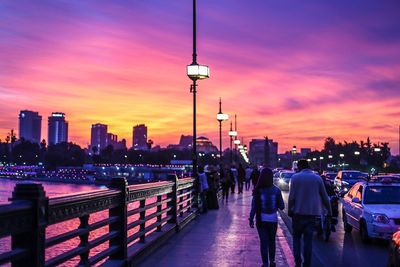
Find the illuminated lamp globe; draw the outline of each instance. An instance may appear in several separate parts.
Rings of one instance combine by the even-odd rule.
[[[225,114],[221,112],[220,112],[218,113],[217,114],[217,120],[221,122],[224,121],[225,121],[229,119],[229,115],[227,114]]]
[[[192,80],[199,80],[209,78],[210,75],[208,66],[195,64],[192,64],[187,66],[187,76]]]

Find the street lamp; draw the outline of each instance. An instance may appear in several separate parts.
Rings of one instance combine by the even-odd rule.
[[[355,155],[357,156],[361,154],[360,153],[359,151],[355,151],[354,154]]]
[[[219,100],[219,111],[217,114],[217,119],[219,123],[219,131],[220,151],[220,175],[222,175],[222,139],[222,122],[228,120],[230,115],[222,113],[222,108],[221,97]]]
[[[230,137],[230,163],[232,164],[233,159],[233,155],[232,148],[233,139],[234,135],[235,137],[237,136],[237,132],[235,131],[233,131],[232,126],[232,122],[230,122],[230,132],[229,130],[228,134]]]
[[[295,156],[297,152],[297,149],[295,145],[294,145],[291,150],[292,163],[292,167],[293,169],[293,164]]]
[[[340,159],[341,157],[342,166],[343,171],[344,169],[344,162],[343,157],[344,159],[344,155],[342,152],[341,154],[339,154]]]
[[[331,159],[334,157],[332,155],[328,155],[328,158]]]
[[[324,158],[325,157],[321,156],[319,158],[319,169],[322,170],[322,161]]]
[[[187,66],[187,75],[193,82],[190,88],[190,92],[193,93],[193,151],[192,155],[193,159],[193,177],[197,178],[197,152],[196,150],[197,146],[196,142],[197,138],[196,133],[196,91],[197,83],[196,85],[197,80],[209,78],[209,70],[208,66],[200,65],[197,62],[196,39],[196,0],[193,0],[193,46],[192,63]]]
[[[233,142],[235,145],[235,161],[237,161],[238,154],[237,151],[237,147],[240,143],[240,141],[241,140],[237,139],[237,116],[235,113],[235,130],[236,134],[235,139]]]

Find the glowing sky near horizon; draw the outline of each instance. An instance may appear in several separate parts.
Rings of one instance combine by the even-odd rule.
[[[251,139],[267,136],[279,142],[279,151],[286,151],[290,146],[320,148],[328,135],[339,141],[365,140],[369,136],[373,142],[389,142],[392,152],[398,154],[398,132],[400,113],[400,1],[346,0],[334,1],[198,0],[198,62],[210,66],[211,78],[198,83],[198,135],[205,135],[218,144],[218,124],[215,118],[218,108],[218,99],[222,96],[224,112],[238,115],[238,132],[247,144]],[[0,2],[0,140],[4,138],[11,128],[18,130],[18,113],[23,109],[38,111],[42,116],[42,138],[47,138],[47,117],[54,111],[65,112],[69,123],[69,139],[85,147],[90,139],[90,124],[103,123],[110,125],[108,130],[131,143],[133,125],[144,123],[149,127],[149,137],[157,144],[164,146],[171,143],[178,143],[180,134],[192,134],[192,96],[189,92],[190,80],[185,76],[186,65],[191,63],[192,37],[192,2],[187,0],[105,1],[8,1]],[[224,123],[224,146],[228,145],[229,123]]]

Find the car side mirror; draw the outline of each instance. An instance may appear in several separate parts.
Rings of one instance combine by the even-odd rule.
[[[360,203],[361,202],[359,198],[358,197],[354,197],[353,199],[352,197],[352,202],[355,203]]]

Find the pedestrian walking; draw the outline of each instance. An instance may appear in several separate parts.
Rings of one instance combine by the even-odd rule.
[[[263,265],[261,266],[270,267],[275,267],[275,257],[276,245],[275,241],[278,223],[278,217],[277,213],[278,209],[283,210],[284,208],[284,203],[280,189],[273,184],[273,174],[272,170],[268,168],[264,168],[261,172],[258,182],[253,192],[252,205],[249,218],[249,223],[250,227],[254,228],[254,217],[256,217],[256,225],[260,241],[260,248]]]
[[[243,193],[243,187],[245,180],[245,169],[244,169],[242,164],[240,163],[238,164],[237,175],[238,188],[238,192],[239,194]]]
[[[207,205],[208,209],[219,209],[218,198],[217,199],[218,183],[218,173],[216,169],[213,165],[208,165],[208,167],[206,171],[207,180],[209,188],[207,192]]]
[[[227,202],[228,201],[229,193],[230,188],[231,190],[231,185],[233,182],[233,174],[231,170],[232,169],[226,168],[223,170],[223,174],[221,178],[222,194],[222,200]]]
[[[311,263],[312,247],[312,239],[315,226],[316,217],[323,214],[323,205],[327,211],[328,209],[328,217],[332,214],[330,203],[324,184],[320,176],[314,173],[309,167],[307,160],[303,159],[298,161],[297,166],[300,171],[292,176],[288,204],[288,215],[292,217],[293,243],[293,249],[296,267],[309,267]],[[302,263],[301,252],[303,252],[303,257],[304,261]],[[303,250],[302,247],[302,238],[303,240]]]
[[[238,173],[236,168],[235,165],[232,165],[231,170],[233,180],[232,178],[231,191],[231,193],[234,194],[235,192],[235,186],[237,183],[237,173]]]
[[[203,166],[199,166],[198,169],[199,185],[200,191],[199,189],[200,194],[200,198],[202,203],[202,213],[206,213],[208,211],[207,202],[207,192],[209,188],[208,184],[207,177],[204,171],[204,167]]]
[[[249,191],[250,187],[251,179],[251,174],[253,170],[250,166],[247,166],[246,170],[245,171],[245,187],[246,191]]]
[[[253,169],[252,173],[251,174],[251,178],[250,178],[252,182],[253,186],[253,190],[256,187],[260,173],[256,165]]]

